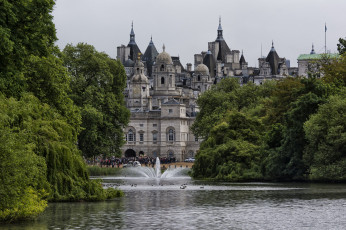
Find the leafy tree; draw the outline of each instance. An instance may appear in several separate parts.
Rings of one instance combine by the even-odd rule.
[[[235,111],[229,111],[223,121],[214,127],[213,127],[209,136],[202,144],[193,167],[193,176],[198,177],[206,177],[236,181],[255,179],[261,178],[259,163],[260,156],[259,151],[261,131],[261,124],[258,119],[246,117],[248,115]]]
[[[28,142],[28,134],[24,131],[14,132],[8,128],[4,128],[4,122],[6,122],[6,118],[2,112],[1,114],[0,123],[1,127],[0,138],[0,221],[14,221],[12,220],[31,218],[36,216],[46,208],[47,204],[45,197],[50,190],[47,182],[46,171],[46,166],[44,158],[36,155],[34,151],[34,145]],[[0,100],[1,106],[3,101],[4,100]]]
[[[76,46],[67,45],[63,52],[63,56],[64,64],[71,75],[71,87],[72,91],[70,95],[76,104],[80,107],[82,115],[82,126],[83,130],[80,135],[78,141],[79,148],[82,150],[84,156],[90,157],[102,154],[105,155],[120,155],[120,146],[124,143],[123,136],[123,127],[128,123],[129,117],[129,112],[125,106],[123,92],[126,85],[126,77],[124,69],[118,61],[112,60],[109,56],[104,53],[97,52],[93,46],[81,43]]]
[[[52,21],[52,17],[51,13],[55,4],[53,0],[29,0],[31,1],[21,0],[15,1],[3,0],[0,5],[0,87],[0,91],[9,97],[12,96],[18,98],[22,92],[26,91],[27,87],[27,83],[25,79],[24,69],[27,61],[31,56],[39,57],[46,57],[54,51],[54,43],[57,39],[55,33],[55,27]]]
[[[308,167],[303,160],[303,153],[304,149],[307,144],[304,133],[303,126],[304,122],[309,119],[309,116],[317,111],[318,106],[324,102],[325,98],[328,94],[328,87],[319,80],[317,79],[311,78],[309,79],[300,79],[299,81],[301,85],[295,93],[298,97],[287,106],[287,110],[283,115],[283,123],[272,124],[272,130],[269,131],[266,140],[264,150],[266,156],[264,158],[264,174],[266,177],[281,180],[300,180],[305,179],[305,175]]]
[[[346,91],[344,88],[341,94],[332,96],[328,100],[328,102],[320,106],[316,114],[312,115],[310,119],[304,124],[304,130],[309,144],[306,149],[304,155],[304,159],[310,167],[309,175],[311,180],[328,181],[346,181],[346,98]]]
[[[339,38],[339,43],[337,44],[337,48],[340,55],[344,54],[346,51],[346,41],[345,39]]]

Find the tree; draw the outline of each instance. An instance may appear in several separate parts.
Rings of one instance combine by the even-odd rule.
[[[346,181],[346,98],[346,91],[345,87],[340,95],[331,96],[328,100],[328,102],[320,106],[316,114],[312,115],[309,120],[305,122],[304,127],[306,137],[309,143],[304,153],[304,161],[310,166],[309,177],[311,180],[326,181]]]
[[[14,97],[19,98],[20,94],[27,90],[27,83],[25,79],[24,69],[27,61],[32,55],[39,58],[47,56],[55,50],[54,43],[57,40],[55,32],[55,27],[53,22],[51,13],[55,4],[53,0],[35,0],[29,1],[23,0],[13,1],[3,0],[0,6],[0,91],[9,97]]]
[[[71,45],[67,45],[63,51],[63,56],[64,64],[67,68],[71,76],[71,87],[72,91],[70,95],[76,105],[80,107],[82,115],[82,131],[78,140],[78,144],[85,157],[92,157],[101,154],[105,156],[114,155],[120,155],[120,146],[124,143],[123,136],[123,128],[128,123],[129,117],[129,112],[125,106],[123,92],[126,85],[126,77],[124,69],[120,62],[113,60],[104,53],[97,52],[93,46],[82,43],[80,43],[75,46]]]
[[[339,43],[337,44],[337,48],[340,55],[344,54],[346,51],[346,41],[345,39],[339,38]]]
[[[224,179],[233,181],[254,180],[261,178],[259,163],[260,158],[259,151],[262,126],[258,119],[248,117],[247,115],[237,111],[229,111],[226,115],[223,121],[222,121],[213,127],[207,139],[202,143],[193,168],[193,177],[200,177],[220,179]]]

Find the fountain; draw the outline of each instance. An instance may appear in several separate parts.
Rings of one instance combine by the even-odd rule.
[[[148,178],[167,178],[176,177],[183,174],[183,173],[187,171],[187,169],[185,168],[180,168],[182,167],[171,169],[172,168],[168,168],[165,172],[161,174],[161,166],[160,159],[157,157],[156,159],[155,168],[149,167],[135,167],[126,169],[126,172],[131,172],[137,175],[139,174],[140,176]],[[185,175],[183,176],[186,176],[186,172]]]

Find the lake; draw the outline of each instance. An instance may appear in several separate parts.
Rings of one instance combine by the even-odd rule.
[[[109,201],[101,202],[51,203],[44,213],[35,221],[26,222],[0,226],[0,229],[117,229],[346,229],[346,185],[332,184],[265,183],[233,183],[209,182],[194,180],[187,176],[181,176],[159,179],[143,177],[123,177],[103,177],[105,186],[117,186],[126,193],[124,197]]]

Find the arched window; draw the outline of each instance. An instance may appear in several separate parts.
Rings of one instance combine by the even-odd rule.
[[[161,77],[161,85],[164,85],[165,83],[165,78],[163,77]]]
[[[168,132],[168,141],[172,141],[171,142],[175,140],[175,131],[173,129],[169,129]]]
[[[162,64],[160,68],[160,71],[164,71],[164,65]]]
[[[128,132],[128,136],[127,139],[129,142],[133,142],[135,139],[135,135],[133,131],[132,130],[131,128]]]
[[[197,81],[201,81],[200,75],[197,76]]]

